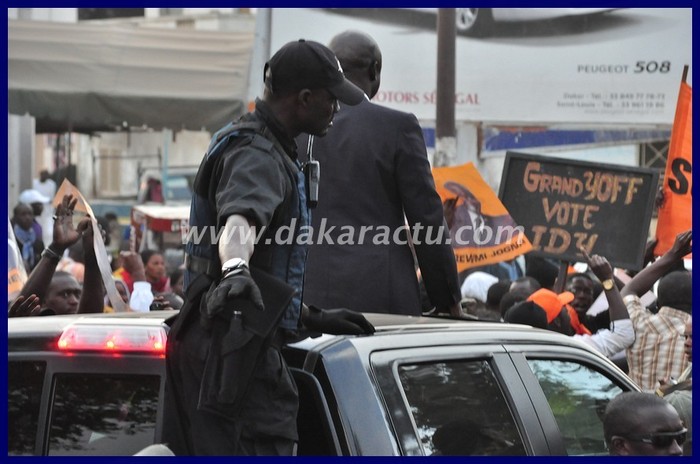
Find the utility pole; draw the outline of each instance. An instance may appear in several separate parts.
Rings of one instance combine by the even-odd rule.
[[[272,12],[270,8],[258,8],[256,14],[255,34],[248,77],[247,96],[248,99],[246,111],[253,111],[255,98],[262,96],[263,86],[263,72],[264,64],[270,59],[270,42],[271,20]]]
[[[436,105],[436,136],[434,162],[434,167],[455,165],[456,155],[455,100],[455,71],[456,27],[456,10],[452,8],[439,8],[437,16],[437,74]]]

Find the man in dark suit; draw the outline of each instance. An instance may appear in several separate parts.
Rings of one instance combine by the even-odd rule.
[[[368,98],[357,106],[342,108],[327,135],[313,143],[313,156],[321,162],[319,201],[311,216],[315,240],[309,251],[305,277],[304,300],[319,306],[345,307],[359,311],[416,315],[421,315],[421,303],[413,250],[431,303],[440,312],[460,316],[460,290],[453,250],[448,242],[449,232],[445,223],[441,201],[435,189],[421,129],[414,115],[379,106],[369,101],[379,90],[382,59],[377,43],[365,33],[346,31],[333,38],[329,46],[339,59],[347,78],[364,91]],[[306,137],[297,146],[307,147]],[[408,232],[413,240],[406,241]]]

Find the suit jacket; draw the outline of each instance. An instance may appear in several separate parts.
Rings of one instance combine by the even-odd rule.
[[[366,100],[356,106],[342,106],[326,136],[314,138],[313,155],[321,164],[319,204],[311,213],[315,240],[309,251],[305,275],[304,302],[326,308],[346,307],[357,311],[421,315],[421,303],[414,259],[409,245],[395,243],[394,234],[401,240],[405,235],[395,231],[405,226],[404,212],[409,225],[420,223],[423,235],[431,225],[430,239],[437,240],[439,227],[443,226],[442,239],[449,237],[440,198],[436,191],[426,152],[422,131],[414,115],[379,106]],[[417,237],[421,243],[414,246],[427,292],[432,304],[445,309],[461,299],[453,249],[445,242],[427,244],[420,232]],[[302,135],[298,140],[301,161],[306,159],[307,135]],[[319,235],[325,232],[323,243],[319,243]],[[367,232],[360,237],[363,225]]]

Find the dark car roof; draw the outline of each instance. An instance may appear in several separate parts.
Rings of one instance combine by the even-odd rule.
[[[122,325],[158,325],[179,312],[177,310],[167,311],[108,313],[59,315],[44,317],[8,318],[8,335],[17,335],[27,332],[60,332],[68,325],[76,323],[85,324],[106,323]],[[429,331],[450,329],[469,330],[498,330],[519,331],[532,332],[532,328],[528,326],[511,324],[453,319],[446,317],[438,317],[424,316],[418,317],[390,314],[364,313],[365,317],[373,324],[378,333],[391,333],[416,330]],[[546,334],[551,332],[537,330],[538,333]]]
[[[321,350],[333,344],[348,340],[355,345],[372,345],[373,349],[390,348],[397,345],[406,346],[396,338],[410,338],[410,346],[429,346],[459,344],[481,344],[488,343],[511,344],[534,344],[569,346],[578,349],[582,348],[598,357],[609,360],[588,345],[570,336],[525,325],[496,322],[452,319],[448,317],[437,317],[427,316],[415,317],[389,314],[363,313],[374,326],[377,331],[371,337],[363,336],[341,336],[325,335],[315,338],[308,338],[291,345],[302,350]],[[416,338],[414,334],[422,334]]]
[[[370,345],[376,349],[389,348],[398,344],[398,339],[405,335],[410,335],[410,346],[429,346],[450,344],[527,343],[566,345],[577,348],[582,348],[600,357],[605,358],[588,346],[572,337],[545,330],[537,329],[525,325],[478,321],[452,319],[445,317],[416,317],[389,314],[365,313],[366,318],[374,325],[376,331],[373,336],[346,336],[324,335],[314,338],[308,338],[291,345],[295,348],[308,351],[317,351],[341,342],[350,341],[355,345]],[[57,337],[71,324],[125,326],[158,326],[163,324],[165,320],[177,314],[178,311],[156,311],[143,313],[136,312],[61,315],[42,317],[8,318],[8,351],[13,351],[13,339],[35,338],[42,339]],[[412,336],[421,333],[421,337]]]

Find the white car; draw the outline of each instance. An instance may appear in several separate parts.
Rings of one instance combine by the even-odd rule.
[[[614,10],[613,8],[456,8],[456,25],[458,32],[471,36],[484,36],[489,35],[495,22],[518,22],[539,20],[596,14],[602,13]],[[437,12],[437,9],[420,8],[415,10]]]

